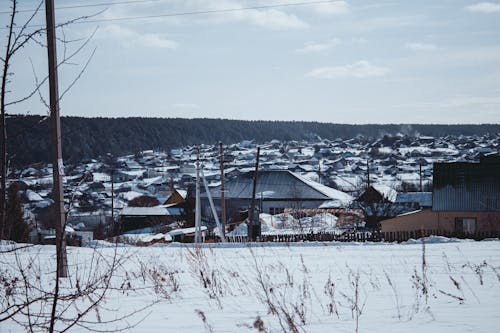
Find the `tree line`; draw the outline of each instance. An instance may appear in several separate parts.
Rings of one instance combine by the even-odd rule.
[[[260,143],[275,139],[283,141],[310,139],[316,136],[332,140],[337,138],[348,139],[361,135],[365,137],[374,138],[401,133],[405,135],[414,136],[422,135],[439,137],[449,135],[480,135],[500,133],[500,124],[464,125],[376,124],[358,125],[295,121],[280,121],[209,119],[205,118],[195,119],[171,118],[102,118],[62,117],[63,158],[68,162],[77,163],[83,159],[94,158],[110,153],[116,156],[135,153],[139,151],[149,149],[168,150],[175,147],[202,144],[213,144],[218,142],[233,143],[250,139]],[[31,115],[14,115],[7,119],[9,161],[11,166],[20,167],[39,162],[48,162],[50,158],[50,144],[49,123],[45,116]]]

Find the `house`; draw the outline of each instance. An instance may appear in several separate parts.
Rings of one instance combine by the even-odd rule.
[[[423,209],[401,215],[381,223],[383,232],[404,232],[420,230],[431,230],[438,234],[452,234],[458,236],[490,237],[497,236],[500,232],[500,156],[486,156],[481,158],[479,163],[473,162],[435,163],[433,180],[434,188],[432,194],[432,209]]]
[[[170,194],[164,204],[166,205],[175,204],[179,204],[184,203],[187,197],[187,191],[185,190],[174,190],[174,192]]]
[[[172,205],[159,205],[161,206],[147,207],[126,207],[121,211],[120,216],[121,230],[124,232],[141,229],[151,229],[160,228],[164,226],[180,220],[182,216],[182,209],[176,207],[172,207]]]
[[[258,172],[256,192],[256,206],[263,212],[271,214],[283,213],[285,209],[313,209],[317,208],[326,202],[334,201],[338,207],[349,205],[353,199],[350,195],[310,180],[288,170],[267,170]],[[243,173],[225,183],[225,204],[227,211],[227,216],[239,215],[240,210],[246,210],[250,205],[252,197],[254,171]],[[203,217],[211,217],[212,213],[209,204],[207,195],[204,191],[201,195],[202,200],[201,204]],[[220,185],[210,190],[210,192],[217,210],[220,210]]]

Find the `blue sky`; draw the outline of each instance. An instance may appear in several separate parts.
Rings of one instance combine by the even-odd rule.
[[[344,123],[500,123],[500,2],[488,2],[451,0],[433,1],[337,1],[330,3],[302,5],[141,20],[109,21],[114,18],[236,8],[312,1],[284,0],[157,0],[111,6],[93,19],[106,21],[72,25],[64,30],[66,38],[83,38],[98,30],[83,52],[71,64],[60,67],[61,92],[71,82],[94,49],[95,53],[85,73],[61,101],[61,114],[66,116],[105,117],[126,117],[130,116],[283,120],[299,120]],[[46,75],[46,51],[34,45],[18,54],[12,65],[13,72],[10,99],[21,96],[34,85],[30,59],[39,78]],[[10,113],[46,114],[46,110],[37,95],[28,102],[11,108]],[[59,21],[95,12],[103,7],[57,9],[55,18]],[[56,7],[81,4],[78,1],[56,1]],[[36,1],[22,1],[22,8],[34,8]],[[9,16],[0,13],[0,24],[5,25]],[[37,20],[43,24],[43,12]],[[59,57],[64,52],[60,44]]]

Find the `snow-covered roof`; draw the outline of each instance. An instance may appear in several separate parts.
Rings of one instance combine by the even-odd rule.
[[[33,202],[43,201],[44,199],[42,196],[37,193],[33,191],[28,189],[26,192],[26,196],[28,201]]]
[[[196,229],[195,227],[190,227],[192,228],[186,228],[176,229],[168,232],[168,234],[172,236],[190,234],[195,233]],[[206,231],[207,229],[207,227],[205,226],[201,226],[200,229],[202,231]]]
[[[423,210],[415,210],[413,211],[408,212],[401,214],[397,215],[398,217],[403,216],[412,215],[420,212]]]
[[[122,209],[121,213],[122,217],[123,215],[132,216],[166,216],[171,215],[170,212],[167,207],[161,206],[156,206],[152,207],[126,207]]]
[[[294,173],[292,173],[295,177],[299,179],[316,190],[322,193],[331,199],[335,201],[341,202],[344,204],[348,204],[354,200],[354,198],[348,194],[338,190],[329,187],[314,181],[310,180],[299,175]]]
[[[373,187],[376,191],[377,191],[386,199],[391,202],[395,202],[396,200],[397,195],[397,191],[388,186],[379,184],[373,185]]]
[[[263,193],[265,199],[280,199],[303,200],[336,200],[347,203],[351,202],[354,199],[349,195],[343,192],[328,187],[287,170],[267,170],[259,172],[258,177],[256,193]],[[241,175],[227,182],[225,187],[226,191],[226,198],[233,198],[248,199],[252,197],[253,181],[253,173],[249,172]],[[212,197],[216,198],[220,198],[220,186],[211,190]],[[202,193],[202,197],[206,197],[206,193]]]
[[[125,174],[132,177],[138,177],[142,176],[145,172],[145,170],[131,170],[129,171],[119,171],[123,174]]]
[[[143,184],[144,182],[145,186],[156,185],[158,185],[166,182],[166,180],[161,176],[156,177],[143,179]]]
[[[139,192],[133,191],[129,191],[120,194],[122,198],[128,201],[133,200],[135,198],[139,197],[143,195],[144,194]]]
[[[92,173],[93,179],[93,181],[98,182],[108,182],[111,180],[111,176],[105,173],[94,172]]]
[[[187,191],[186,190],[182,190],[178,189],[179,190],[176,190],[183,199],[186,199],[187,195]]]

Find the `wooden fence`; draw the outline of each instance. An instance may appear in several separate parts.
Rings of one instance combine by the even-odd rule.
[[[332,241],[343,242],[402,242],[411,239],[420,239],[423,235],[424,237],[435,236],[442,236],[452,238],[464,238],[480,240],[487,238],[500,238],[500,232],[496,231],[486,232],[482,232],[474,234],[468,234],[452,232],[448,232],[443,230],[414,230],[416,231],[394,232],[387,232],[353,231],[341,233],[326,232],[314,233],[306,233],[271,235],[261,235],[259,242],[328,242]],[[226,241],[239,243],[248,241],[246,236],[229,236]]]

